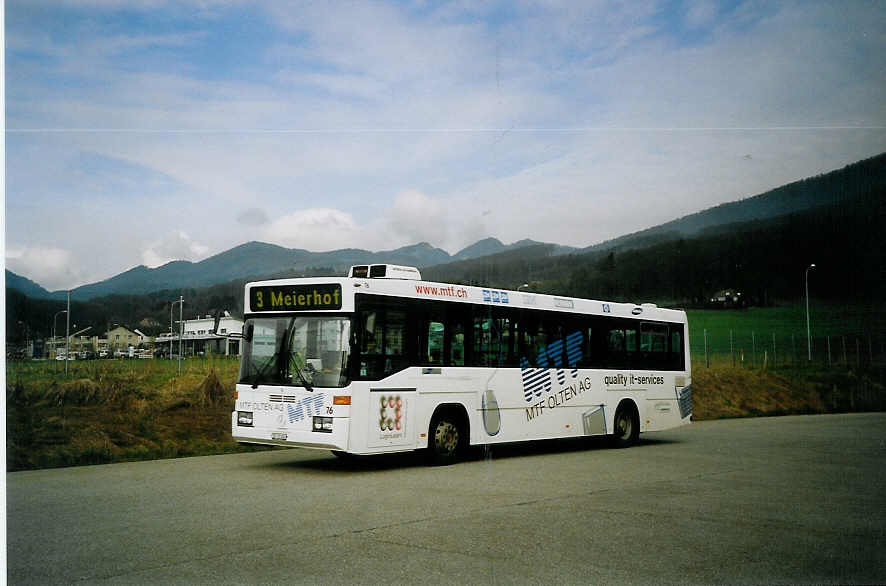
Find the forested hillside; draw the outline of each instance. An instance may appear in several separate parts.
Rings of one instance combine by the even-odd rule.
[[[743,222],[715,228],[694,237],[673,236],[662,243],[620,251],[609,250],[567,255],[553,255],[549,246],[539,246],[485,258],[433,267],[422,272],[426,278],[447,282],[486,283],[493,287],[514,288],[528,282],[531,290],[616,301],[652,301],[667,305],[700,306],[718,289],[739,288],[756,304],[762,305],[796,299],[804,295],[804,273],[808,264],[815,263],[817,267],[810,276],[814,295],[820,298],[851,301],[873,299],[886,293],[886,278],[881,230],[884,219],[886,194],[880,192],[854,200],[854,205],[832,205],[764,221]]]
[[[826,175],[792,184],[744,202],[729,204],[603,245],[573,252],[561,246],[523,241],[507,246],[491,238],[462,251],[464,260],[429,266],[416,262],[426,280],[515,289],[528,283],[528,290],[617,301],[651,301],[663,305],[700,306],[718,289],[739,288],[750,302],[761,306],[794,301],[803,297],[805,268],[814,262],[817,268],[810,273],[810,294],[815,297],[839,302],[872,302],[886,295],[886,268],[882,236],[886,215],[886,155],[880,155]],[[103,333],[108,325],[121,324],[152,334],[169,329],[170,303],[182,294],[187,318],[223,310],[242,315],[243,277],[210,286],[181,288],[171,287],[145,294],[109,295],[72,303],[72,321],[79,329],[92,325],[92,333]],[[241,265],[226,271],[245,270],[253,277],[271,278],[345,274],[341,262],[379,262],[415,259],[452,258],[426,244],[399,249],[397,259],[383,258],[382,252],[370,259],[350,258],[361,251],[338,251],[334,263],[295,266],[263,275],[249,269],[251,254],[260,248],[265,259],[294,252],[253,242],[230,252],[244,255]],[[64,308],[64,300],[35,298],[13,288],[7,288],[7,339],[11,342],[50,335],[53,314]],[[763,219],[723,223],[730,213],[743,220],[755,208]],[[46,291],[24,279],[12,280],[33,295]],[[220,263],[221,255],[204,261],[203,268]],[[279,258],[265,268],[279,267]],[[780,209],[793,211],[778,216]]]

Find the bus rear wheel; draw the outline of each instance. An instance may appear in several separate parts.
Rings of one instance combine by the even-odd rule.
[[[611,438],[611,446],[617,448],[626,448],[635,444],[638,440],[640,425],[639,416],[633,404],[628,402],[620,404],[617,409],[614,420],[614,432]]]
[[[436,415],[431,423],[429,431],[429,454],[432,465],[448,465],[457,461],[464,441],[464,434],[457,420],[448,414]]]

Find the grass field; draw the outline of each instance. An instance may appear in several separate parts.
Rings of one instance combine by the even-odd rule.
[[[7,466],[9,470],[51,467],[222,453],[255,449],[238,445],[230,438],[230,415],[233,403],[233,392],[239,364],[235,359],[188,359],[182,363],[182,374],[178,375],[176,362],[164,360],[124,360],[69,362],[69,376],[64,375],[64,363],[55,361],[7,362]]]
[[[739,365],[743,354],[745,364],[761,366],[765,358],[769,366],[793,366],[808,363],[806,316],[805,303],[782,307],[750,308],[742,310],[688,310],[691,351],[694,361],[703,360],[705,353],[705,332],[707,336],[707,354],[710,359],[732,361],[732,356]],[[830,337],[830,364],[855,367],[886,362],[886,310],[878,306],[824,304],[811,300],[810,305],[810,324],[813,360],[819,367],[829,364],[828,343]]]
[[[236,444],[230,437],[230,416],[239,363],[236,359],[185,359],[180,375],[175,360],[123,360],[70,362],[65,376],[63,361],[7,362],[7,468],[15,470],[215,454],[263,449]],[[872,364],[824,367],[821,363],[780,363],[778,368],[755,366],[749,361],[732,366],[727,349],[707,365],[697,347],[699,326],[720,337],[730,329],[769,328],[783,336],[796,324],[796,314],[779,310],[750,310],[742,312],[690,312],[693,353],[694,419],[886,409],[882,358]],[[835,318],[828,327],[838,336],[842,326]]]

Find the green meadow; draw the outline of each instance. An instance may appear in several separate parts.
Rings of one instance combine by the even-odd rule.
[[[7,466],[9,470],[40,468],[214,454],[253,450],[231,441],[230,416],[239,362],[234,359],[189,359],[183,361],[180,375],[176,360],[110,360],[69,362],[67,376],[62,361],[7,362]]]
[[[708,360],[735,362],[754,365],[762,366],[765,358],[768,366],[802,366],[809,363],[807,340],[806,309],[804,302],[786,306],[724,310],[688,310],[691,352],[694,363],[704,362],[706,339]],[[813,299],[810,303],[809,320],[813,363],[822,367],[842,365],[856,367],[886,362],[886,310],[877,305],[841,305],[820,303]],[[830,360],[827,352],[830,343]]]
[[[69,361],[67,375],[62,361],[7,361],[7,468],[17,470],[215,454],[266,449],[233,443],[230,433],[230,416],[239,363],[235,358],[189,358],[180,364],[165,359]],[[867,308],[812,304],[813,362],[806,360],[805,306],[720,311],[689,310],[695,420],[718,418],[886,409],[884,334],[884,311]],[[830,335],[832,356],[828,363],[826,343]],[[705,331],[709,341],[705,360]]]

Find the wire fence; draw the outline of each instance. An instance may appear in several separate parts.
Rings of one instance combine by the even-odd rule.
[[[692,337],[691,350],[694,361],[700,361],[708,368],[712,362],[721,364],[725,361],[735,366],[768,369],[805,367],[852,369],[858,371],[886,364],[886,335],[867,333],[812,337],[803,332],[789,334],[763,331],[732,330],[713,333],[704,328],[701,336]]]

